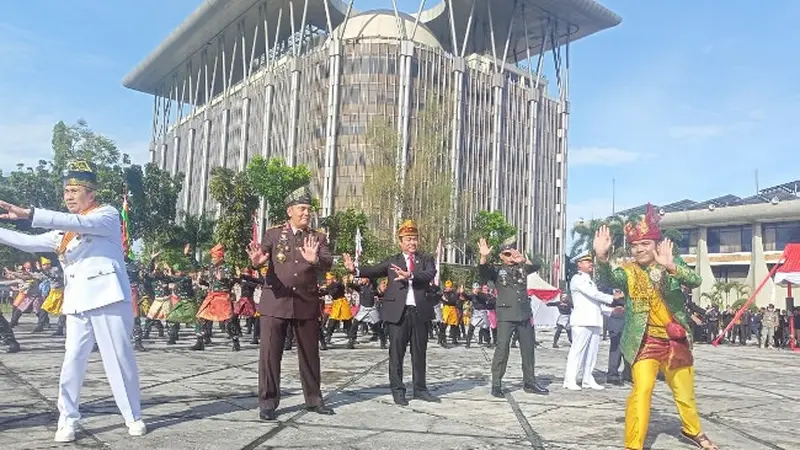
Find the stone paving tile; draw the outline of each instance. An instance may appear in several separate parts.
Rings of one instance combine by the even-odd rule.
[[[305,411],[295,350],[285,354],[283,360],[282,399],[277,423],[263,423],[257,418],[257,345],[245,344],[239,353],[232,352],[220,332],[205,352],[192,352],[187,349],[192,343],[190,330],[183,330],[178,346],[166,346],[163,338],[148,340],[148,353],[136,354],[141,376],[143,411],[150,430],[146,437],[130,438],[114,403],[97,352],[91,356],[82,397],[82,428],[74,447],[124,449],[264,449],[271,448],[360,449],[487,449],[606,450],[621,448],[625,403],[630,387],[610,387],[603,391],[566,392],[561,386],[568,347],[537,349],[537,379],[552,390],[548,397],[533,396],[522,392],[519,349],[513,349],[504,383],[506,399],[495,399],[489,395],[491,349],[457,347],[446,351],[431,343],[428,354],[428,388],[444,401],[437,405],[412,400],[407,408],[394,405],[388,389],[387,352],[365,339],[356,350],[345,350],[339,334],[332,350],[322,353],[323,389],[327,403],[337,409],[337,416],[320,416]],[[794,430],[800,410],[800,386],[791,382],[800,368],[800,354],[735,346],[710,347],[701,345],[696,348],[696,392],[704,430],[726,450],[800,449]],[[55,401],[63,347],[62,339],[30,334],[32,319],[26,316],[16,331],[25,351],[15,355],[0,354],[0,450],[65,448],[51,441],[57,421]],[[653,450],[677,450],[694,448],[679,440],[680,423],[670,391],[661,381],[655,388],[648,443]],[[607,342],[602,343],[596,376],[601,383],[607,360]],[[405,376],[410,385],[410,359],[406,359]],[[549,332],[538,333],[544,343],[553,337]]]

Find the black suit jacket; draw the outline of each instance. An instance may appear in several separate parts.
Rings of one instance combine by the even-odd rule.
[[[436,274],[435,260],[427,255],[419,253],[414,255],[415,261],[412,280],[394,280],[397,276],[390,266],[395,265],[407,271],[405,256],[401,253],[390,257],[377,265],[360,267],[357,272],[358,276],[373,279],[388,277],[388,284],[387,289],[382,298],[381,319],[386,322],[396,324],[401,321],[406,304],[408,290],[413,289],[418,316],[422,320],[431,320],[435,317],[433,308],[435,303],[430,301],[426,295],[429,286]]]

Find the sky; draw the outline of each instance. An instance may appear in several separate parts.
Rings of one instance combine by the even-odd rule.
[[[601,0],[603,4],[624,18],[619,26],[588,37],[571,45],[568,201],[568,222],[608,216],[612,211],[647,203],[663,204],[685,199],[703,200],[730,193],[742,196],[755,194],[757,170],[760,188],[800,179],[796,158],[800,149],[794,134],[800,102],[796,79],[800,69],[800,29],[793,18],[800,17],[800,1],[774,0],[767,6],[747,0],[710,1],[674,0],[667,2],[632,0]],[[0,2],[0,169],[7,171],[20,162],[31,164],[49,155],[52,126],[61,119],[70,124],[83,117],[94,130],[109,136],[138,163],[146,162],[152,115],[152,97],[123,88],[120,81],[200,4],[200,0],[138,0],[134,2],[29,0]],[[392,0],[355,0],[356,9],[391,8]],[[398,0],[401,10],[416,12],[418,1]]]

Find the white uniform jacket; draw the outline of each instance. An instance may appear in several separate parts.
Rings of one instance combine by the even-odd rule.
[[[112,206],[103,206],[83,215],[64,213],[41,209],[35,209],[31,227],[54,230],[40,235],[29,235],[0,227],[0,243],[31,253],[53,252],[58,249],[66,232],[73,232],[78,234],[68,245],[64,254],[60,258],[63,268],[65,280],[64,300],[62,310],[63,314],[75,314],[95,309],[118,302],[131,302],[130,282],[125,267],[122,243],[121,219],[118,211]]]
[[[590,274],[582,272],[578,272],[572,278],[570,282],[570,289],[573,305],[573,310],[570,317],[570,326],[599,327],[603,327],[603,319],[602,306],[609,305],[613,302],[613,296],[599,291],[596,286]]]

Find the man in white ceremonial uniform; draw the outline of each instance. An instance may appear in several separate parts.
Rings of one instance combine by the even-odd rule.
[[[0,243],[31,253],[56,251],[64,270],[65,288],[62,311],[66,318],[65,354],[59,381],[58,406],[60,414],[55,442],[70,442],[75,440],[75,431],[80,418],[79,407],[80,393],[93,345],[97,344],[115,401],[132,436],[140,436],[146,434],[146,426],[141,419],[139,375],[130,338],[134,321],[130,286],[123,255],[120,213],[113,206],[100,206],[96,200],[97,178],[93,164],[82,161],[69,163],[64,175],[64,200],[70,213],[65,213],[33,208],[28,209],[0,201],[0,209],[5,211],[0,218],[20,221],[29,220],[32,228],[53,230],[39,235],[29,235],[7,229],[0,229]]]
[[[599,291],[592,278],[593,266],[593,257],[588,251],[573,258],[573,262],[577,265],[578,271],[570,281],[570,290],[573,306],[569,321],[572,329],[572,342],[567,361],[563,387],[570,390],[581,390],[581,386],[576,383],[579,376],[582,380],[582,386],[596,390],[601,390],[605,388],[597,383],[592,374],[596,363],[603,323],[603,305],[611,305],[616,297]],[[621,298],[621,293],[616,295]]]

